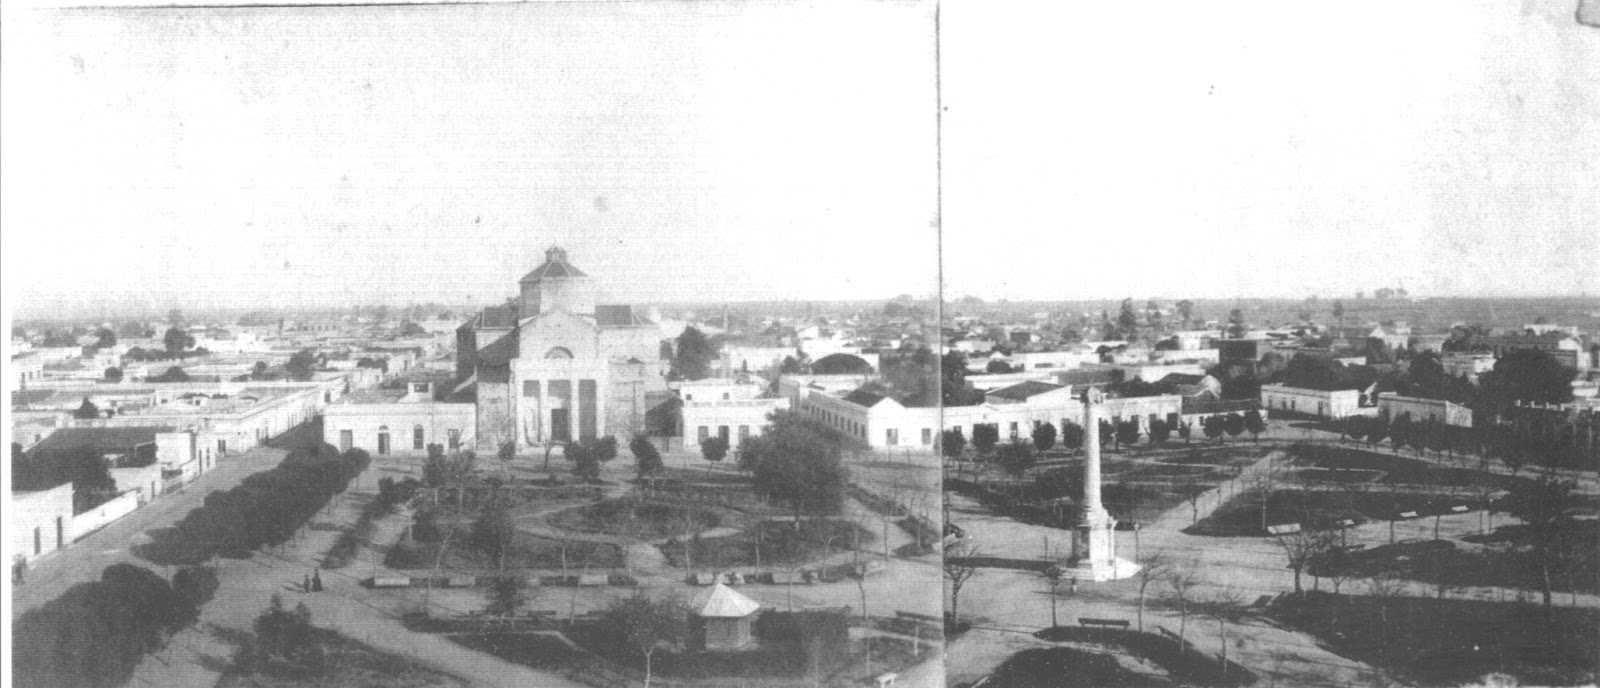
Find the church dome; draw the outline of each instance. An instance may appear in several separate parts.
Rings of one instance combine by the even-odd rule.
[[[546,251],[546,261],[518,281],[524,284],[537,282],[550,278],[564,278],[585,277],[586,274],[571,264],[567,258],[567,252],[559,247],[552,247]]]

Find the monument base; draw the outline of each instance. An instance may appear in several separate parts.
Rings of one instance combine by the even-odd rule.
[[[1137,564],[1118,557],[1114,557],[1109,560],[1101,560],[1092,562],[1084,561],[1073,563],[1062,569],[1062,579],[1074,579],[1081,582],[1104,582],[1129,578],[1137,574],[1141,567]]]

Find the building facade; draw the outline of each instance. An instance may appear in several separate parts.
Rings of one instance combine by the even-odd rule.
[[[486,309],[457,330],[457,369],[475,394],[477,445],[492,448],[509,441],[522,448],[594,439],[607,434],[623,439],[644,431],[648,396],[665,391],[668,360],[663,356],[661,328],[628,305],[608,303],[590,277],[569,262],[565,250],[550,248],[544,263],[519,281],[519,298],[500,307]]]

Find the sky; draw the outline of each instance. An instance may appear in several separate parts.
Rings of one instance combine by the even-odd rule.
[[[618,300],[640,303],[758,299],[875,299],[936,293],[941,268],[947,298],[1023,299],[1337,297],[1401,286],[1417,297],[1600,294],[1600,30],[1576,24],[1571,0],[1421,0],[1409,3],[1061,3],[949,0],[940,4],[937,52],[932,2],[540,3],[399,7],[19,11],[9,4],[0,45],[4,288],[8,308],[26,316],[108,306],[146,309],[502,301],[550,245],[561,245]]]
[[[4,209],[6,280],[19,315],[94,303],[193,308],[440,302],[498,304],[555,244],[624,303],[771,298],[884,298],[937,293],[937,153],[934,19],[932,3],[639,2],[363,7],[11,11],[5,23]]]
[[[948,1],[941,14],[943,125],[943,239],[947,295],[993,299],[1327,297],[1401,286],[1414,296],[1600,295],[1600,30],[1574,22],[1574,1],[1491,0],[1323,3],[1243,2],[1033,3]]]

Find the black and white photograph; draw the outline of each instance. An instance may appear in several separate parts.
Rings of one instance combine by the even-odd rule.
[[[288,3],[29,0],[0,8],[0,314],[6,322],[5,605],[2,684],[30,687],[1034,688],[1595,686],[1600,679],[1600,3],[1589,0],[1422,0],[1412,3],[1064,3],[962,0],[580,0]]]

